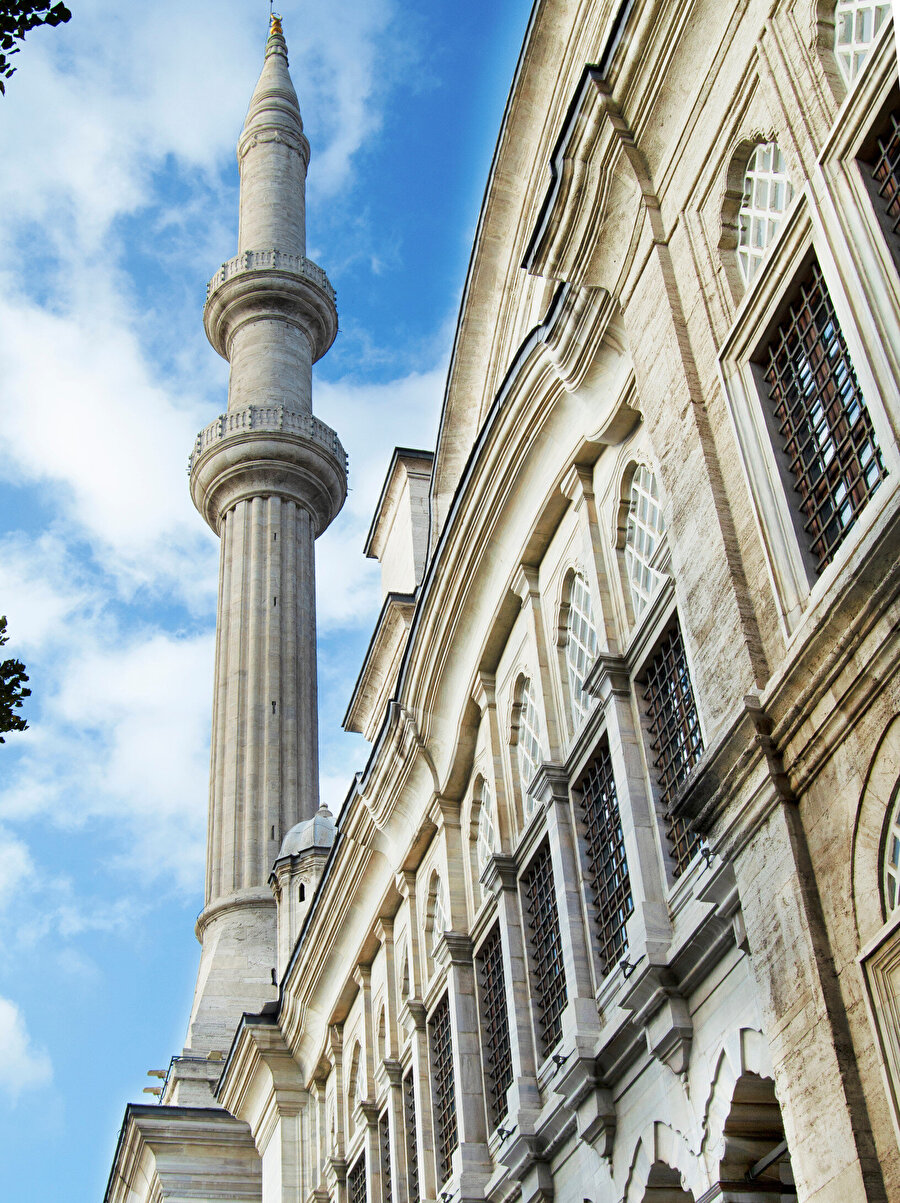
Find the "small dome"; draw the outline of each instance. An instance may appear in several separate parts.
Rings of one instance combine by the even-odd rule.
[[[295,856],[315,848],[327,849],[333,845],[335,833],[335,818],[326,806],[322,806],[313,818],[299,822],[288,831],[283,840],[278,859]]]

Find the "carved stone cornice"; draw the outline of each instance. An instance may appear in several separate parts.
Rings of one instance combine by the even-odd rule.
[[[568,776],[564,768],[549,762],[544,762],[538,768],[528,787],[528,792],[538,803],[541,807],[546,808],[552,803],[568,803]]]
[[[534,275],[593,286],[617,296],[635,256],[645,222],[649,218],[653,233],[660,235],[659,206],[645,161],[599,69],[589,66],[582,76],[551,163],[551,186],[542,206],[522,264]]]

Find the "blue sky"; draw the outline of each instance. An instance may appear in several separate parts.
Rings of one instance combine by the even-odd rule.
[[[9,615],[10,653],[26,660],[31,677],[30,730],[0,746],[0,1193],[5,1203],[96,1203],[102,1196],[122,1113],[183,1043],[198,952],[192,929],[202,898],[217,546],[189,502],[185,464],[195,433],[224,408],[227,367],[206,344],[199,315],[207,279],[236,249],[237,183],[234,146],[262,59],[268,7],[263,0],[155,0],[151,5],[74,0],[71,24],[30,34],[0,110],[0,611]],[[432,446],[452,332],[490,158],[530,7],[528,0],[410,3],[406,0],[283,1],[281,9],[312,154],[309,185],[309,249],[337,287],[342,334],[315,374],[314,406],[342,437],[351,457],[351,491],[343,513],[318,546],[322,793],[337,806],[368,747],[339,727],[379,605],[377,567],[362,557],[362,545],[393,444]]]

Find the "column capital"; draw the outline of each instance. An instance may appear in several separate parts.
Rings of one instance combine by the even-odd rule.
[[[449,965],[471,967],[473,963],[473,946],[471,938],[466,934],[450,931],[444,931],[438,942],[434,958],[436,962],[441,968],[445,968]]]
[[[495,853],[490,858],[481,875],[481,879],[483,886],[497,898],[503,890],[514,891],[517,887],[518,864],[516,858],[510,855]]]

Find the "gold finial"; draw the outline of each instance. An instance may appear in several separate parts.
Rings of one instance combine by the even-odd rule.
[[[282,15],[271,11],[270,37],[273,34],[277,34],[283,36],[282,23]]]

